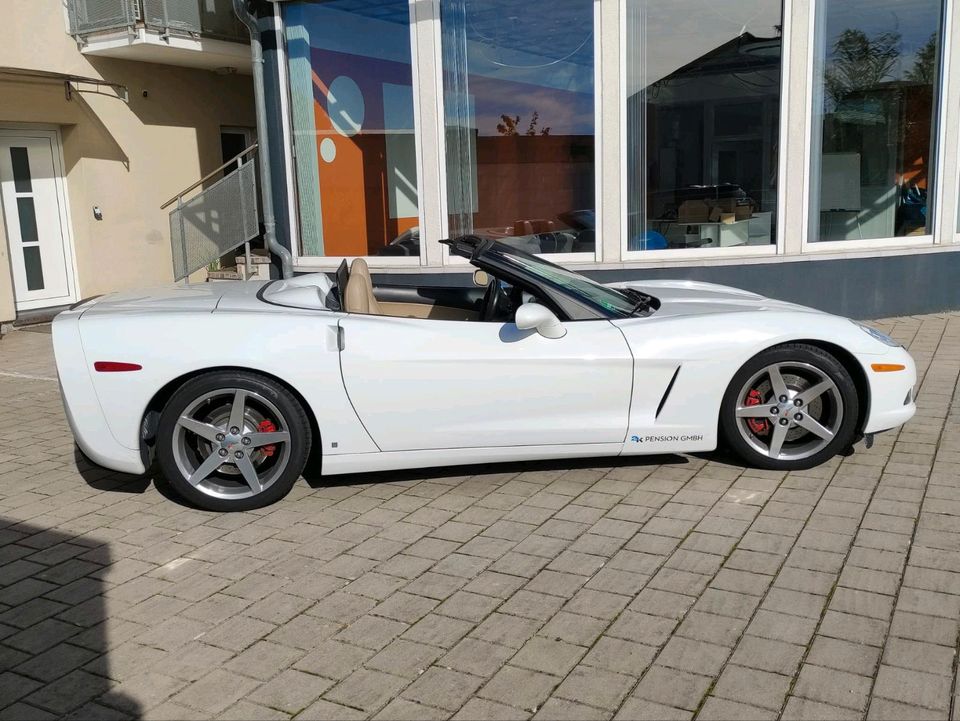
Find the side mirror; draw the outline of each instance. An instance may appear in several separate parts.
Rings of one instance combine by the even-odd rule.
[[[553,312],[545,306],[535,303],[525,303],[516,310],[515,323],[518,329],[523,330],[535,329],[540,335],[546,338],[556,339],[564,337],[567,331]]]

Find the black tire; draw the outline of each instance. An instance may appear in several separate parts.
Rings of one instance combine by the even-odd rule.
[[[800,343],[789,343],[765,350],[746,363],[731,380],[723,399],[720,414],[720,435],[729,448],[749,466],[784,471],[812,468],[847,450],[855,442],[859,422],[860,402],[856,386],[849,372],[837,358],[819,347]],[[835,386],[813,401],[824,418],[833,413],[833,424],[809,413],[805,423],[809,424],[811,419],[833,434],[832,439],[811,433],[792,420],[803,416],[804,407],[793,408],[793,400],[783,403],[772,392],[773,377],[768,374],[766,384],[772,386],[764,397],[764,383],[751,389],[747,384],[754,384],[757,377],[775,366],[799,383],[806,382],[811,386],[831,380]],[[736,408],[744,406],[744,391],[753,395],[746,405],[756,405],[769,415],[764,418],[749,419],[762,427],[768,422],[767,433],[753,431],[755,427],[747,419],[738,417]],[[777,430],[776,424],[783,424],[786,429],[781,431],[800,436],[795,441],[783,440],[780,453],[784,456],[794,453],[797,457],[771,457],[776,447],[771,435]],[[802,404],[801,392],[788,384],[790,394],[796,394]],[[767,453],[760,452],[766,439]],[[803,374],[809,371],[810,375],[805,381]]]
[[[300,476],[309,456],[312,442],[311,426],[304,408],[290,391],[272,379],[247,371],[215,371],[193,378],[180,387],[167,402],[160,416],[157,440],[157,458],[161,472],[176,493],[197,507],[220,512],[245,511],[269,505],[285,497]],[[183,466],[189,467],[189,454],[194,453],[198,464],[211,450],[221,454],[227,449],[217,450],[221,445],[212,439],[191,436],[180,425],[181,415],[200,400],[213,393],[213,398],[202,402],[197,413],[211,413],[207,409],[214,405],[220,414],[230,392],[239,397],[243,391],[244,429],[255,422],[247,416],[257,413],[268,418],[274,417],[275,430],[287,432],[289,439],[257,449],[236,444],[226,452],[226,461],[197,486],[191,484]],[[269,483],[256,491],[257,484],[245,483],[237,461],[235,466],[232,459],[235,447],[237,453],[246,452],[258,478],[261,467],[269,473]],[[232,493],[234,488],[238,496],[221,497],[213,494],[223,487]],[[278,449],[278,460],[272,460]]]

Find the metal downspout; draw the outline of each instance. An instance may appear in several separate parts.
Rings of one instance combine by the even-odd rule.
[[[291,252],[278,242],[276,236],[276,221],[274,209],[272,177],[271,152],[267,122],[267,113],[264,96],[264,61],[257,18],[249,11],[246,0],[232,0],[235,14],[247,27],[250,34],[257,124],[260,162],[261,196],[264,224],[264,237],[268,250],[280,257],[282,278],[290,278],[293,274]]]

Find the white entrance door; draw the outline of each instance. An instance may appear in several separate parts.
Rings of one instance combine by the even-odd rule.
[[[58,138],[56,131],[0,130],[0,203],[3,212],[14,283],[16,306],[18,311],[62,305],[76,300],[73,285],[72,260],[66,223],[66,210],[62,190]]]

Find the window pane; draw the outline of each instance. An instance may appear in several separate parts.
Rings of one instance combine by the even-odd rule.
[[[818,3],[814,111],[814,134],[811,203],[812,241],[829,241],[921,235],[931,232],[927,193],[932,190],[934,117],[939,59],[939,32],[942,0],[823,0]]]
[[[409,11],[407,0],[333,0],[319,4],[283,3],[289,67],[301,235],[301,254],[310,256],[419,255],[418,198],[414,128]]]
[[[627,88],[627,247],[629,251],[662,249],[766,245],[775,244],[778,173],[782,6],[780,0],[733,0],[705,3],[700,0],[627,0],[626,84]]]
[[[39,242],[36,215],[34,201],[32,197],[19,197],[17,201],[18,214],[21,237],[22,244],[35,244]]]
[[[38,245],[23,247],[25,270],[28,291],[42,290],[44,286],[40,249]]]
[[[595,191],[594,0],[441,0],[445,121],[447,129],[447,180],[450,236],[471,233],[498,238],[536,253],[595,252]]]
[[[14,183],[14,190],[18,193],[28,193],[32,191],[31,177],[29,164],[28,151],[26,147],[11,147],[10,150]]]

